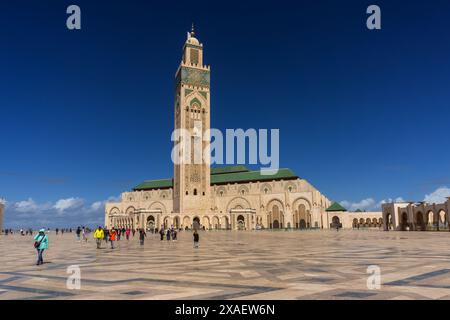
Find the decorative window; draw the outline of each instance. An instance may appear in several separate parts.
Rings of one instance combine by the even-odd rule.
[[[194,195],[197,195],[197,189],[194,189],[193,192]]]
[[[191,63],[196,64],[200,63],[199,62],[199,53],[197,49],[191,49],[190,51],[191,59]]]

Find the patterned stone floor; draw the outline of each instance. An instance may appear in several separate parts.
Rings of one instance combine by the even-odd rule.
[[[200,232],[200,249],[192,249],[192,233],[182,231],[177,242],[160,241],[156,235],[150,235],[143,247],[139,246],[137,238],[120,241],[117,249],[111,250],[103,244],[104,249],[97,250],[92,239],[87,243],[77,243],[74,234],[50,235],[50,249],[45,252],[46,264],[35,267],[35,254],[31,237],[18,235],[0,236],[0,299],[250,299],[450,299],[450,232],[391,232],[360,230],[338,231],[278,231],[230,232],[220,231]],[[67,268],[71,265],[78,265],[81,269],[81,290],[66,289]],[[369,290],[367,286],[367,269],[368,265],[378,265],[381,269],[381,289]]]

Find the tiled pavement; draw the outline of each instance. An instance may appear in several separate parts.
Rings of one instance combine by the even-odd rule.
[[[50,235],[50,248],[44,255],[47,262],[42,266],[35,266],[35,253],[31,237],[18,235],[0,236],[0,299],[446,299],[450,298],[450,232],[391,232],[360,230],[338,231],[280,231],[230,232],[220,231],[200,232],[200,249],[192,249],[192,233],[181,231],[177,242],[159,241],[158,235],[149,235],[143,247],[139,246],[137,238],[122,240],[114,251],[103,245],[104,249],[97,250],[92,239],[87,243],[76,243],[74,234]],[[67,268],[71,265],[78,265],[81,269],[81,290],[66,289]],[[368,265],[378,265],[381,269],[382,285],[380,290],[367,290]]]

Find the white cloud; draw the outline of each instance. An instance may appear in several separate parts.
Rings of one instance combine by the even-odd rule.
[[[450,196],[450,188],[444,186],[437,189],[433,192],[429,194],[425,195],[424,201],[432,204],[435,203],[442,203],[446,202],[448,196],[449,198]]]
[[[104,202],[102,201],[99,201],[92,203],[90,207],[91,210],[93,211],[97,211],[101,209],[104,206]]]
[[[80,198],[68,198],[66,199],[61,199],[56,202],[54,206],[54,210],[55,208],[59,213],[63,213],[65,211],[78,208],[84,205],[84,200]]]
[[[15,211],[22,213],[33,212],[38,211],[40,210],[38,205],[32,198],[28,198],[30,199],[18,202],[15,203],[14,206]]]
[[[79,225],[98,226],[104,223],[104,204],[111,201],[117,201],[120,197],[110,197],[106,200],[96,201],[87,204],[84,199],[76,197],[70,198],[60,199],[54,202],[39,203],[30,198],[26,200],[14,202],[8,202],[5,208],[5,226],[13,228],[22,228],[30,227],[35,228],[48,227],[52,228],[59,227],[75,227]]]
[[[359,209],[363,211],[371,211],[375,209],[376,205],[376,201],[372,198],[368,198],[362,200],[358,202],[342,201],[340,204],[348,210],[351,211],[355,211]]]
[[[364,211],[379,211],[381,210],[381,206],[386,203],[399,202],[404,202],[403,197],[399,197],[395,199],[385,199],[378,202],[373,198],[367,198],[357,202],[346,201],[346,200],[340,202],[341,205],[347,209],[347,210],[352,212],[358,210],[358,209]]]

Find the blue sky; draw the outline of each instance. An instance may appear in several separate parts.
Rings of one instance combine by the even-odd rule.
[[[0,35],[3,45],[0,51],[0,146],[0,196],[7,200],[6,224],[14,227],[27,224],[32,226],[95,223],[103,221],[102,204],[145,179],[172,177],[171,146],[174,74],[181,58],[181,49],[191,23],[195,22],[198,37],[205,46],[205,62],[212,67],[211,126],[224,130],[228,128],[280,128],[280,166],[292,168],[299,176],[308,180],[331,199],[345,203],[350,208],[375,209],[382,200],[401,198],[407,200],[438,199],[450,194],[450,157],[448,121],[450,114],[450,35],[448,31],[450,5],[449,1],[244,1],[229,1],[221,6],[204,0],[193,3],[138,1],[17,1],[0,3]],[[82,31],[70,31],[65,27],[66,7],[71,4],[80,5],[82,13]],[[382,9],[382,30],[370,31],[365,27],[367,6],[376,3]]]

